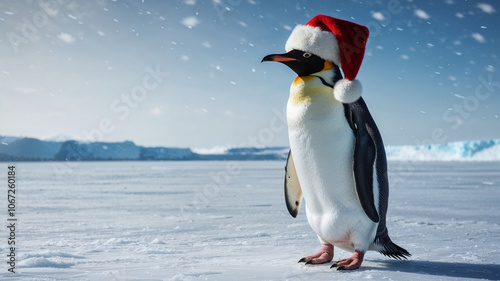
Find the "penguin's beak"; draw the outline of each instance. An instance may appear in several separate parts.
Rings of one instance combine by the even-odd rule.
[[[261,62],[268,61],[273,61],[280,62],[285,63],[283,62],[299,61],[298,59],[291,57],[286,53],[284,54],[274,54],[268,55],[263,58]]]
[[[264,57],[261,62],[268,61],[273,61],[282,63],[289,67],[293,71],[299,76],[305,76],[321,71],[324,67],[324,63],[325,61],[321,58],[315,55],[298,50],[292,50],[288,52],[283,54],[275,54],[269,55]]]

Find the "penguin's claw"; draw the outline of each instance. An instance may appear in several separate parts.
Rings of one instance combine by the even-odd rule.
[[[338,263],[341,261],[336,261],[338,262],[333,263],[330,268],[333,268],[338,266]]]
[[[333,249],[333,245],[325,244],[323,244],[319,252],[311,256],[308,256],[303,258],[299,260],[299,264],[301,262],[305,262],[305,264],[321,264],[329,262],[333,259],[333,254],[334,256]]]
[[[356,250],[350,258],[340,260],[332,265],[331,268],[336,267],[337,267],[337,270],[350,270],[359,268],[361,265],[364,257],[364,253]]]

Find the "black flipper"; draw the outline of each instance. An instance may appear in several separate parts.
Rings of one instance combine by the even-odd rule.
[[[387,163],[385,151],[382,139],[377,127],[363,99],[361,98],[355,102],[350,104],[344,104],[345,115],[356,137],[356,142],[353,169],[358,197],[365,212],[371,220],[378,223],[377,233],[373,243],[375,250],[379,251],[383,255],[397,259],[406,259],[411,255],[408,251],[394,243],[390,239],[386,225],[386,216],[388,205],[389,188],[387,172]],[[374,202],[373,188],[378,188],[379,197],[378,202]],[[378,212],[376,211],[375,204],[378,204]]]
[[[365,213],[372,221],[376,223],[380,222],[379,214],[375,206],[379,202],[375,202],[374,197],[373,188],[379,188],[379,186],[374,187],[374,173],[379,172],[374,169],[377,160],[377,144],[381,143],[381,137],[369,112],[362,98],[355,102],[344,106],[346,117],[350,117],[350,124],[354,131],[356,137],[356,141],[354,155],[353,170],[357,195]],[[380,138],[380,142],[376,141]]]

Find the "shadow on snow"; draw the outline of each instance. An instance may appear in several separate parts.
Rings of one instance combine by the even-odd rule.
[[[462,263],[431,261],[421,261],[417,260],[399,261],[386,260],[384,261],[375,261],[382,266],[373,267],[367,266],[362,266],[361,269],[370,270],[369,269],[395,271],[440,276],[456,277],[482,279],[493,280],[500,280],[500,264],[484,264]]]

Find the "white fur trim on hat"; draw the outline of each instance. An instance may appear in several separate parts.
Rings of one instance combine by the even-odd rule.
[[[354,102],[360,98],[362,91],[362,86],[360,82],[356,79],[355,80],[341,79],[335,83],[333,91],[335,99],[343,103],[350,103]]]
[[[332,62],[341,67],[341,63],[337,40],[335,36],[332,32],[322,30],[321,28],[308,25],[297,25],[292,32],[285,45],[285,50],[288,52],[294,49],[312,53],[324,59]]]

